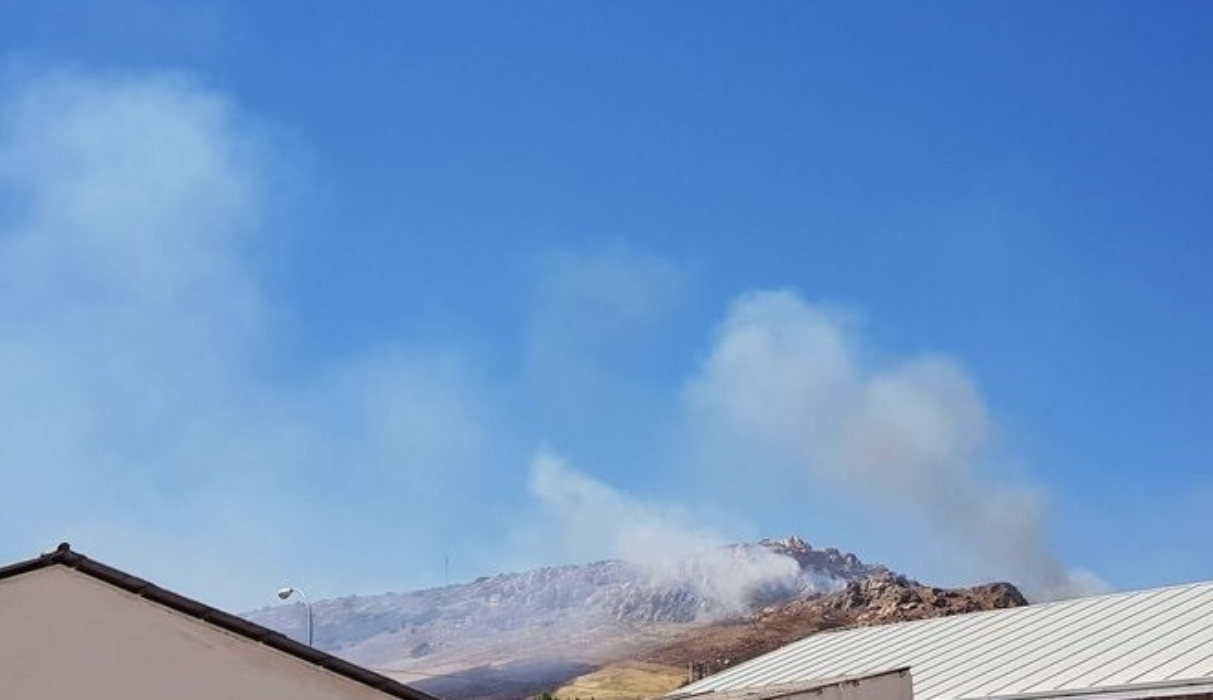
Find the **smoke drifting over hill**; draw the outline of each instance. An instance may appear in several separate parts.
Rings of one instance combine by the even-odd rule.
[[[747,294],[734,302],[719,329],[714,346],[686,393],[703,433],[754,456],[747,464],[752,476],[830,488],[853,498],[872,493],[913,508],[995,575],[1022,581],[1030,594],[1039,598],[1066,597],[1099,587],[1090,575],[1068,572],[1049,551],[1042,538],[1043,496],[1029,485],[1002,483],[986,475],[995,431],[984,403],[974,384],[952,360],[937,356],[910,357],[878,367],[867,366],[844,318],[785,290]]]
[[[673,507],[641,502],[567,466],[560,458],[545,452],[534,458],[531,476],[531,490],[555,517],[563,544],[575,552],[594,551],[642,566],[651,578],[651,586],[688,589],[694,594],[710,601],[712,614],[729,615],[748,609],[757,593],[769,588],[790,590],[796,587],[802,572],[796,561],[766,548],[733,549],[721,546],[727,541],[722,535],[690,524],[686,515]],[[830,587],[832,582],[822,582],[822,589]]]

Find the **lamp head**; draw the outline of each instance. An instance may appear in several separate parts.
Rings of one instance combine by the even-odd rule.
[[[296,591],[293,587],[285,587],[277,590],[277,595],[281,600],[285,600]]]

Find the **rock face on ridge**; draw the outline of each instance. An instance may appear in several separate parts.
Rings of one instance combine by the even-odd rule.
[[[887,573],[888,569],[880,565],[871,565],[863,563],[855,554],[842,552],[832,547],[817,550],[799,537],[794,535],[783,539],[764,539],[757,544],[771,551],[795,559],[802,569],[821,571],[835,578],[850,581],[882,573]],[[748,545],[735,545],[743,547]]]
[[[985,610],[1023,606],[1027,601],[1019,590],[1010,583],[996,582],[963,589],[948,589],[925,586],[904,576],[886,573],[848,583],[845,589],[817,600],[799,601],[789,606],[785,614],[794,613],[798,606],[829,611],[849,616],[853,625],[873,625],[928,618]]]

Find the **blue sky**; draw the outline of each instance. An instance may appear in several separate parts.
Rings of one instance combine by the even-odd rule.
[[[0,561],[20,560],[66,539],[85,552],[204,600],[239,610],[262,605],[286,581],[320,597],[411,588],[548,563],[634,555],[795,533],[942,584],[1009,577],[1046,596],[1102,585],[1131,588],[1213,577],[1204,534],[1213,526],[1211,325],[1213,234],[1213,13],[1205,3],[367,2],[347,7],[305,3],[0,2],[0,468],[7,505],[0,513]]]

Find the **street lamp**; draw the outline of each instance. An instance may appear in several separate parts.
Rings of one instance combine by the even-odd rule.
[[[293,594],[298,594],[302,599],[306,607],[308,618],[308,645],[312,647],[313,641],[313,614],[312,607],[306,595],[302,590],[288,586],[278,590],[277,595],[280,599],[285,601]]]

